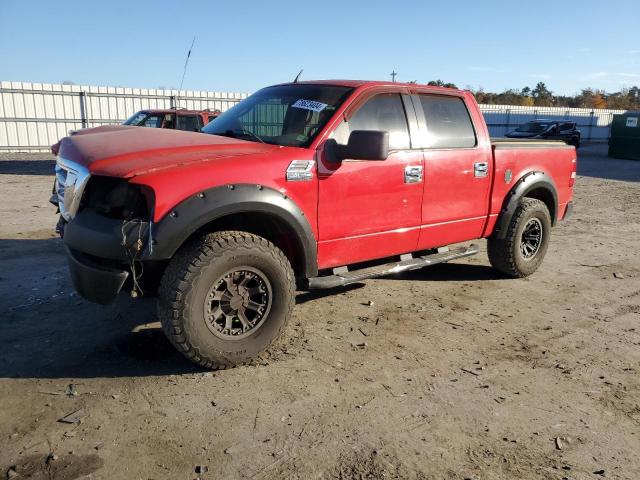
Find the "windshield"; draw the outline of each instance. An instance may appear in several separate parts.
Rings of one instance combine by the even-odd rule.
[[[532,133],[539,133],[547,130],[549,124],[545,123],[530,122],[525,124],[524,124],[517,128],[515,132]]]
[[[158,128],[163,127],[163,125],[164,114],[152,113],[143,111],[139,111],[133,115],[123,123],[123,125],[142,126],[154,128]],[[166,128],[173,128],[171,127],[164,126]]]
[[[307,147],[313,140],[351,92],[352,88],[327,85],[290,84],[264,88],[234,106],[209,123],[201,130],[205,133],[226,136],[245,140],[286,146]]]

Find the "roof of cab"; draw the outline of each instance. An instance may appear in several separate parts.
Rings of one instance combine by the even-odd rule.
[[[385,81],[357,80],[352,80],[336,79],[334,80],[312,80],[293,82],[287,82],[279,84],[277,86],[284,85],[303,84],[314,85],[320,84],[323,85],[330,85],[356,88],[364,86],[396,86],[411,88],[426,88],[450,92],[455,91],[461,92],[465,90],[423,84],[411,83],[405,83]]]

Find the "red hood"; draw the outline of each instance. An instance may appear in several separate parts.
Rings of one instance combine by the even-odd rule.
[[[63,139],[59,151],[61,157],[86,166],[93,174],[127,178],[153,171],[181,166],[186,164],[214,160],[220,158],[270,152],[281,147],[271,145],[200,133],[175,130],[124,126],[106,126],[99,131],[93,130],[91,135],[77,134]]]

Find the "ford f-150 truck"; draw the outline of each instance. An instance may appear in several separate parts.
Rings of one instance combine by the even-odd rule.
[[[117,128],[101,133],[68,137],[62,141],[57,161],[60,209],[65,222],[64,235],[73,285],[84,298],[105,304],[113,301],[120,291],[158,295],[158,314],[167,337],[186,357],[206,367],[223,368],[252,360],[268,348],[280,335],[294,309],[296,289],[335,288],[369,278],[410,270],[475,254],[479,249],[476,244],[448,248],[453,244],[487,238],[490,265],[510,278],[532,275],[543,260],[554,224],[570,215],[576,170],[576,149],[561,142],[509,140],[493,141],[471,92],[411,84],[359,81],[317,81],[276,85],[258,91],[204,127],[204,134],[173,130]]]

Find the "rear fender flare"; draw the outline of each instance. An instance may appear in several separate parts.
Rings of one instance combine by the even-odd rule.
[[[308,220],[297,204],[285,194],[270,188],[259,185],[245,184],[237,184],[214,187],[191,196],[177,205],[161,220],[152,226],[152,251],[148,258],[156,260],[170,259],[191,235],[213,221],[229,215],[238,214],[265,213],[273,216],[286,224],[294,232],[303,256],[303,272],[305,276],[310,277],[317,275],[317,242]]]
[[[499,239],[505,239],[509,224],[515,212],[522,200],[529,193],[537,189],[541,189],[548,193],[547,203],[550,211],[552,225],[556,224],[558,208],[558,197],[556,185],[552,178],[544,172],[534,171],[523,176],[513,187],[507,195],[505,199],[495,227],[492,236]]]

